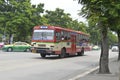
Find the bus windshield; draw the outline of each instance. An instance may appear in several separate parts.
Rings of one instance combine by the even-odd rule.
[[[53,40],[54,38],[54,30],[34,30],[33,36],[32,40]]]

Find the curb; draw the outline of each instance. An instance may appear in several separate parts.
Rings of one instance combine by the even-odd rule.
[[[77,80],[82,77],[83,77],[96,70],[100,67],[98,65],[97,67],[90,69],[90,70],[78,75],[70,79],[67,80]]]

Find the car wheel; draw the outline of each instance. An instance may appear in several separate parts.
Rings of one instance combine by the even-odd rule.
[[[8,48],[7,50],[8,52],[12,52],[14,50],[12,48]]]
[[[31,50],[28,48],[27,47],[26,52],[29,52]]]

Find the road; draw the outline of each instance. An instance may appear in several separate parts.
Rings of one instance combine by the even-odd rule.
[[[0,79],[3,80],[69,80],[75,76],[78,76],[76,75],[81,74],[95,67],[99,64],[99,61],[100,51],[93,51],[85,52],[85,55],[83,56],[73,56],[61,59],[56,56],[49,56],[46,58],[45,59],[41,58],[39,54],[34,54],[30,52],[4,52],[0,51]],[[110,58],[112,58],[118,55],[117,52],[111,52],[110,50]]]

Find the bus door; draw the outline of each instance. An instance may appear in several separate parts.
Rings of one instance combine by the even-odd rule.
[[[76,35],[71,35],[71,50],[72,54],[75,54],[76,52]]]

